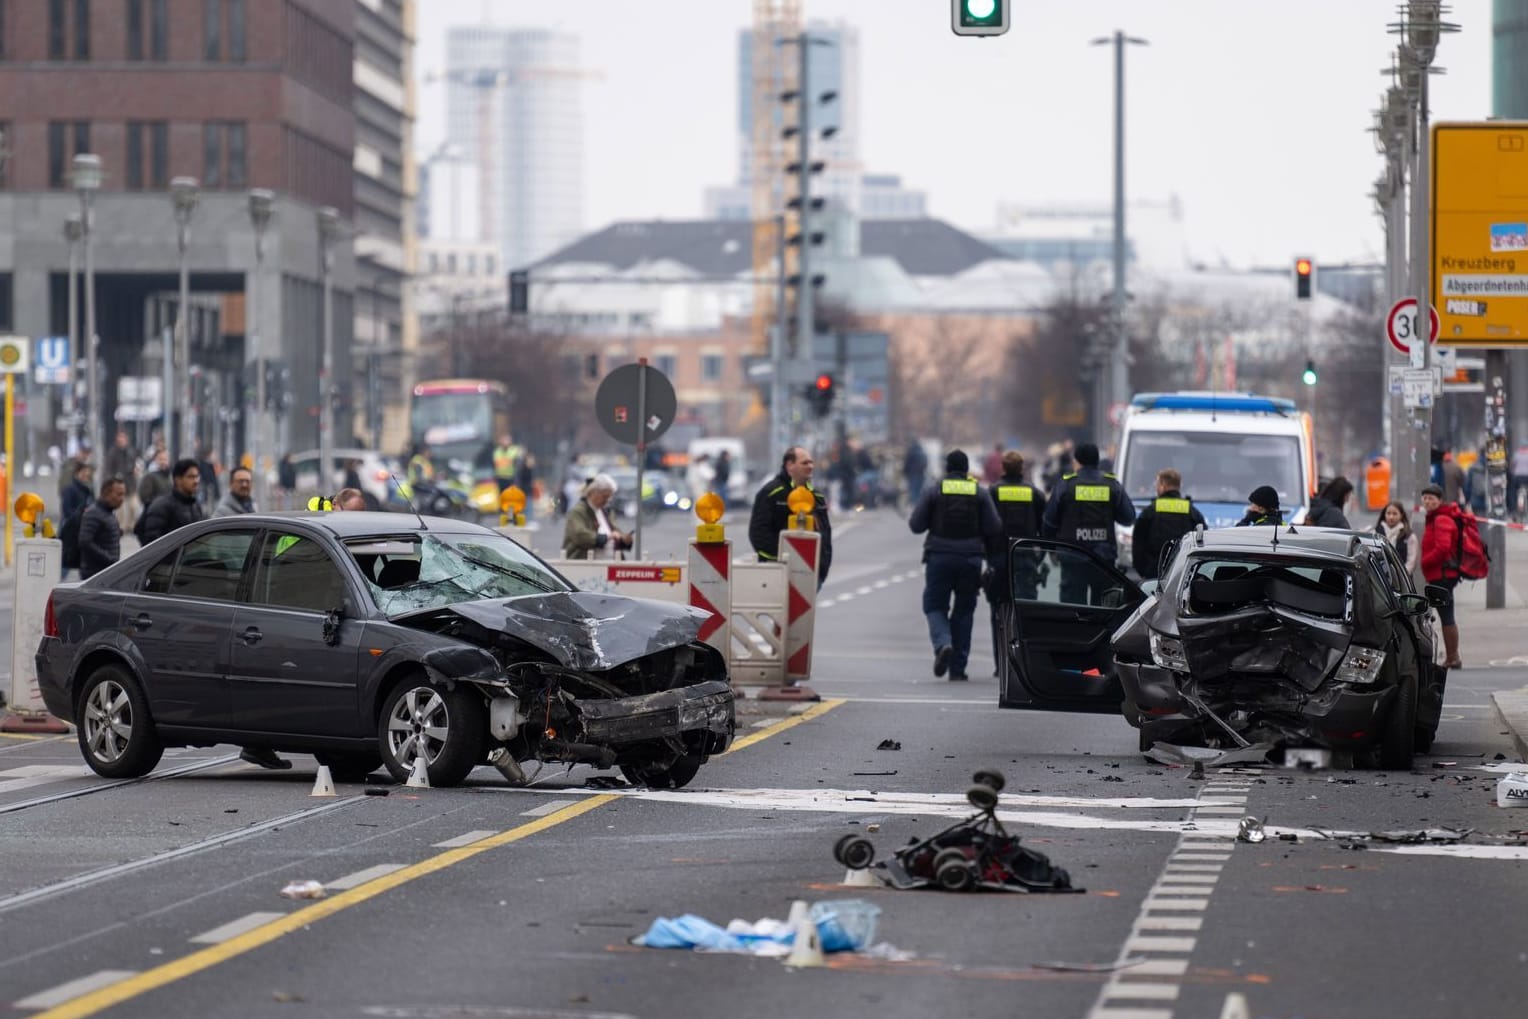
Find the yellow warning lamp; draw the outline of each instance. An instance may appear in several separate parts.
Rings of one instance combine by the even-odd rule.
[[[17,496],[14,505],[15,516],[24,524],[23,536],[29,538],[36,536],[34,528],[45,507],[44,500],[34,492],[24,492]],[[51,521],[44,520],[43,525],[44,537],[52,537]]]
[[[500,526],[508,526],[512,515],[514,526],[521,527],[525,526],[524,509],[526,502],[526,494],[518,485],[512,485],[501,493],[499,500],[501,511]]]
[[[713,492],[708,492],[701,496],[695,504],[694,513],[703,522],[696,528],[696,540],[700,543],[718,543],[725,540],[724,526],[719,523],[725,510],[725,505],[720,496]]]
[[[792,490],[787,498],[787,505],[795,519],[794,529],[811,531],[815,530],[815,522],[814,511],[816,504],[816,499],[814,494],[811,490],[804,487],[797,487]]]

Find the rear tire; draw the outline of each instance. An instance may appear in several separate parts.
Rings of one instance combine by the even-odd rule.
[[[1418,692],[1416,675],[1409,675],[1402,678],[1397,691],[1398,695],[1387,719],[1378,757],[1380,767],[1387,770],[1409,770],[1412,763],[1413,748],[1416,738],[1416,727]]]
[[[122,665],[102,665],[91,673],[81,690],[76,709],[77,740],[88,765],[99,775],[109,778],[136,778],[150,773],[161,759],[164,748],[151,719],[146,698],[136,679]]]
[[[397,781],[405,782],[410,776],[415,758],[422,750],[431,786],[451,786],[459,784],[484,757],[487,725],[486,709],[479,696],[460,685],[448,690],[435,687],[419,675],[402,682],[386,698],[378,723],[378,744],[382,762]]]

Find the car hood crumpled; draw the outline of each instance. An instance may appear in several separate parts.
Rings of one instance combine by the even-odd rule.
[[[393,616],[392,621],[402,625],[433,629],[433,624],[457,615],[490,631],[501,632],[547,653],[565,667],[583,670],[605,670],[669,648],[685,645],[697,640],[700,628],[710,614],[706,610],[666,602],[587,592],[573,591],[461,602],[445,607],[411,611]]]
[[[1314,691],[1340,663],[1350,643],[1350,630],[1342,621],[1309,616],[1270,601],[1211,616],[1178,616],[1177,625],[1190,673],[1197,682],[1211,682],[1235,674],[1263,674],[1286,677],[1307,691]]]

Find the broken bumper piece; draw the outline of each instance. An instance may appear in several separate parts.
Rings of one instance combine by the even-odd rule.
[[[652,694],[616,699],[591,699],[574,701],[574,707],[582,722],[584,742],[608,746],[641,743],[670,738],[686,738],[686,744],[700,743],[692,748],[707,754],[721,753],[730,745],[735,727],[733,693],[729,684],[721,681],[708,681],[690,686]]]

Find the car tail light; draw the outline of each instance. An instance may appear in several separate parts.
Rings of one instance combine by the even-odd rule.
[[[1183,672],[1190,671],[1182,641],[1178,638],[1171,637],[1150,629],[1149,634],[1151,652],[1154,663],[1160,668]]]
[[[59,634],[55,615],[53,594],[50,593],[46,603],[43,624],[43,636],[57,638]]]
[[[1348,650],[1333,677],[1338,681],[1359,684],[1370,684],[1377,680],[1386,657],[1386,651],[1353,645]]]

